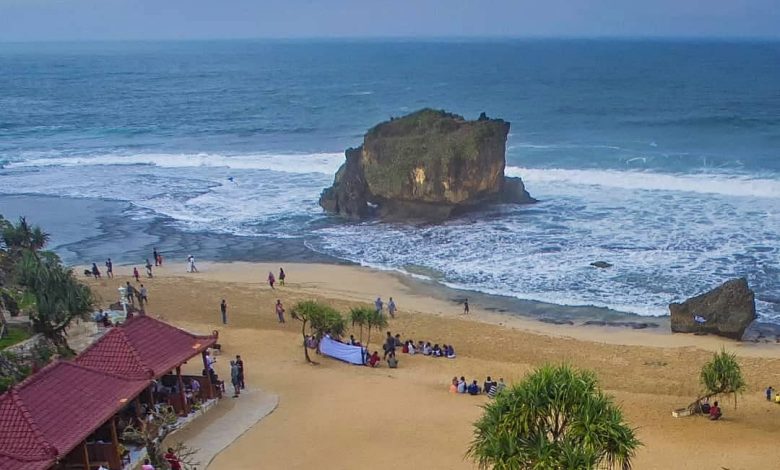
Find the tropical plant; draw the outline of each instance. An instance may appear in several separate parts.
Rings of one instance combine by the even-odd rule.
[[[366,344],[367,347],[370,343],[371,333],[372,329],[378,329],[380,330],[386,328],[388,324],[387,318],[379,311],[372,309],[368,309],[366,321],[368,328],[368,334]]]
[[[66,330],[74,319],[85,319],[92,310],[94,299],[93,295],[89,287],[77,281],[72,271],[63,267],[55,256],[38,256],[30,251],[25,251],[16,267],[17,282],[33,295],[35,302],[35,308],[31,313],[31,318],[34,330],[49,339],[59,348],[70,351],[65,336]]]
[[[475,423],[474,438],[467,453],[483,469],[509,470],[530,469],[549,470],[560,469],[631,468],[631,460],[640,444],[633,429],[624,422],[621,409],[599,389],[597,381],[592,372],[575,369],[567,365],[546,365],[533,372],[520,383],[499,393],[495,400],[484,406],[483,416]]]
[[[728,353],[723,349],[718,353],[714,354],[712,359],[702,367],[700,374],[700,382],[704,389],[704,393],[688,406],[694,410],[698,409],[698,405],[702,400],[710,398],[717,395],[724,395],[733,394],[734,398],[734,405],[736,410],[738,394],[742,392],[746,387],[746,383],[742,375],[741,368],[736,359],[736,355],[732,353]]]
[[[291,312],[292,317],[302,323],[302,333],[304,345],[304,355],[307,362],[314,363],[310,358],[308,354],[308,348],[306,343],[307,331],[307,326],[317,341],[321,340],[324,335],[328,333],[337,337],[343,335],[346,329],[346,322],[339,312],[331,307],[319,303],[315,301],[305,301],[297,303],[292,309]]]
[[[129,425],[122,431],[122,440],[127,443],[138,444],[146,448],[147,454],[151,464],[156,468],[169,468],[164,456],[165,452],[163,445],[166,436],[175,430],[178,417],[170,404],[156,408],[150,408],[150,418],[139,420],[137,426]],[[173,452],[183,465],[184,470],[194,470],[201,464],[194,459],[199,449],[189,447],[179,442],[172,446]]]
[[[2,228],[2,238],[4,243],[8,249],[24,249],[36,251],[42,249],[50,239],[50,235],[42,230],[39,226],[31,226],[27,221],[25,217],[20,217],[19,222],[15,225],[3,219]]]
[[[363,339],[363,331],[368,322],[369,317],[375,312],[370,308],[366,307],[354,307],[350,309],[350,319],[353,331],[357,325],[360,329],[360,341],[362,345]]]

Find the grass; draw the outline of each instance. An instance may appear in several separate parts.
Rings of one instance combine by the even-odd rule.
[[[29,332],[24,329],[12,327],[8,329],[0,340],[0,351],[8,347],[23,341],[27,339],[31,336]]]

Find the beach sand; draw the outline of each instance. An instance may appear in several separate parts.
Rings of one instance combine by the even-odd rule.
[[[209,469],[302,468],[355,469],[366,467],[388,469],[411,463],[425,463],[430,468],[476,468],[464,455],[485,397],[453,396],[446,391],[453,375],[484,381],[486,375],[515,382],[539,364],[563,361],[595,371],[604,389],[614,396],[644,444],[633,461],[637,469],[732,469],[771,468],[780,462],[780,446],[775,435],[780,407],[763,399],[763,388],[780,383],[780,346],[765,344],[739,343],[719,338],[671,334],[666,331],[552,325],[482,310],[474,304],[467,319],[458,303],[426,295],[393,274],[351,266],[284,263],[288,285],[272,291],[265,282],[269,269],[277,274],[279,264],[199,263],[200,273],[187,274],[183,265],[165,265],[154,279],[141,279],[149,290],[149,313],[196,332],[219,331],[224,353],[216,365],[218,374],[226,377],[228,358],[240,353],[246,364],[247,383],[279,396],[278,407],[215,457]],[[319,357],[318,367],[304,363],[299,322],[291,320],[280,326],[272,309],[277,298],[289,309],[299,300],[320,299],[343,311],[359,302],[370,303],[378,296],[394,298],[399,308],[398,318],[390,321],[389,330],[409,339],[454,344],[459,358],[453,360],[401,355],[399,369],[369,369]],[[749,386],[735,410],[733,400],[723,404],[724,419],[713,423],[702,417],[673,418],[670,410],[689,404],[699,391],[698,370],[721,346],[738,354]],[[88,281],[101,296],[105,305],[117,299],[116,288],[127,280],[130,268],[116,267],[117,279]],[[205,415],[179,436],[207,435],[218,430]],[[218,306],[222,297],[228,301],[229,325],[221,325]],[[372,332],[371,349],[379,350],[384,332]],[[221,413],[220,408],[242,406],[240,397],[217,407],[212,413]]]

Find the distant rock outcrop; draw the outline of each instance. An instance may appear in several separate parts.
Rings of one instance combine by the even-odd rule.
[[[351,218],[362,218],[374,215],[390,218],[440,220],[459,212],[489,203],[528,203],[536,201],[528,195],[520,178],[504,177],[506,141],[510,124],[500,119],[489,119],[483,113],[477,121],[467,121],[463,117],[441,111],[425,109],[409,115],[382,123],[368,131],[361,147],[346,150],[346,161],[336,174],[333,186],[324,190],[319,203],[327,211]]]
[[[605,269],[613,266],[613,265],[605,261],[598,261],[590,263],[590,265],[595,267]]]
[[[756,319],[754,292],[749,288],[746,279],[741,278],[731,280],[708,292],[689,299],[682,303],[673,303],[669,305],[671,316],[671,332],[694,333],[701,332],[710,333],[734,339],[741,340],[747,327]],[[702,324],[695,321],[696,316],[700,317],[705,320]]]

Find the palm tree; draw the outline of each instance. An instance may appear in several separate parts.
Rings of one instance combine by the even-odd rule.
[[[366,319],[366,323],[368,327],[368,335],[367,340],[365,346],[367,347],[370,343],[371,334],[372,328],[381,330],[388,326],[388,322],[386,317],[379,311],[373,309],[367,308]]]
[[[723,349],[718,353],[714,354],[712,360],[704,365],[700,373],[700,381],[704,389],[704,394],[696,399],[688,408],[696,410],[701,400],[708,399],[716,395],[733,394],[735,410],[737,406],[737,397],[746,387],[746,383],[741,372],[741,368],[736,360],[736,355],[732,353],[728,353]]]
[[[2,230],[2,240],[9,249],[25,249],[35,251],[42,249],[50,239],[50,235],[37,226],[31,226],[27,221],[25,217],[20,217],[19,222],[15,225],[11,224],[3,219]]]
[[[56,257],[43,256],[39,258],[33,251],[25,251],[16,267],[18,283],[33,296],[35,305],[31,317],[34,329],[49,339],[59,348],[70,351],[65,336],[66,330],[74,319],[85,319],[91,311],[94,303],[94,297],[89,287],[80,283],[74,276],[72,271],[64,268]]]
[[[475,423],[474,438],[467,455],[476,461],[480,469],[512,470],[527,469],[577,469],[618,468],[626,470],[631,468],[631,460],[640,444],[632,429],[624,422],[620,408],[599,389],[596,378],[592,372],[578,370],[566,365],[546,365],[533,372],[520,383],[499,393],[495,400],[484,406],[484,415]]]
[[[353,331],[356,325],[360,327],[360,341],[362,345],[363,339],[363,330],[367,323],[369,318],[373,312],[373,310],[367,307],[355,307],[350,309],[350,319]]]
[[[309,326],[311,333],[315,336],[318,342],[327,332],[336,337],[343,335],[346,329],[346,322],[339,312],[331,307],[320,304],[315,301],[303,301],[295,305],[291,311],[291,316],[302,323],[302,333],[304,344],[304,354],[305,358],[308,363],[317,364],[310,359],[306,342],[306,327]]]

